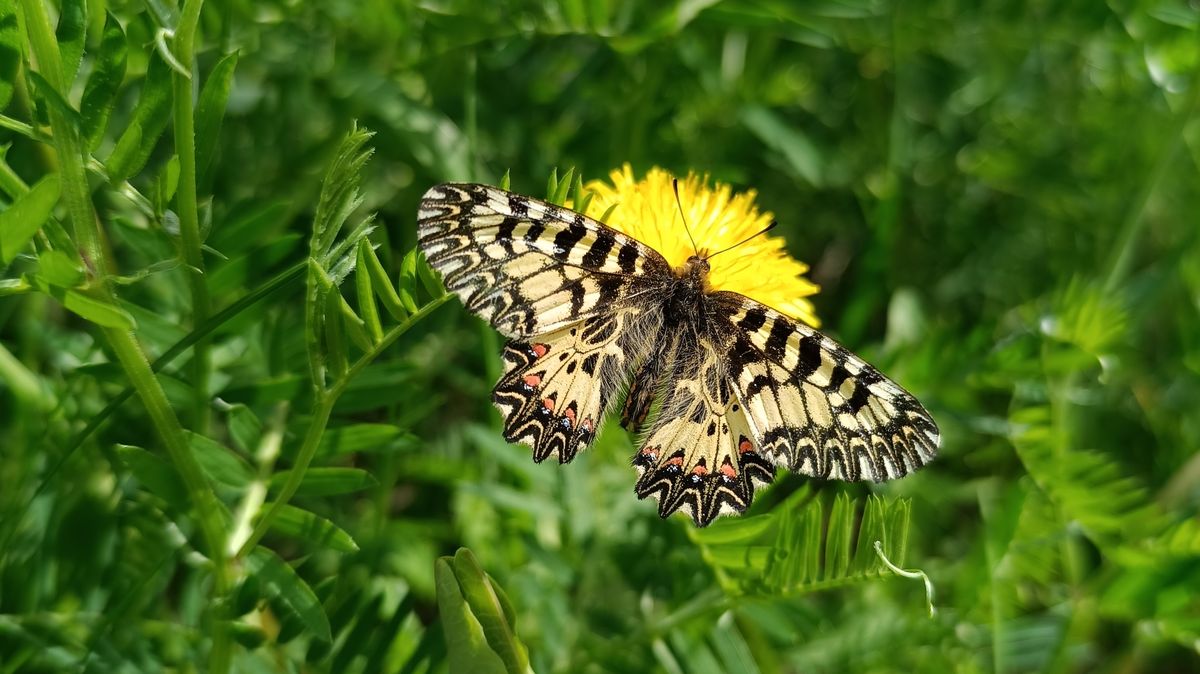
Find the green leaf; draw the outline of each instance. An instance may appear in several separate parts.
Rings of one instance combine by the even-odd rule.
[[[210,438],[190,431],[185,431],[191,449],[201,467],[209,478],[220,484],[236,488],[245,487],[253,480],[254,474],[252,467],[240,456],[225,446]]]
[[[129,124],[118,140],[105,165],[111,183],[121,183],[140,172],[148,160],[159,138],[165,129],[171,114],[171,88],[172,72],[169,66],[158,57],[151,57],[138,101]]]
[[[379,342],[383,336],[383,330],[379,315],[372,283],[368,257],[374,254],[369,239],[364,238],[358,244],[355,279],[357,304],[362,315],[363,322],[370,336],[372,344]]]
[[[444,286],[426,259],[423,252],[418,251],[417,268],[418,277],[427,293],[433,298],[439,298],[445,295],[447,292]]]
[[[82,124],[81,131],[89,151],[95,151],[100,145],[126,72],[128,44],[124,29],[113,14],[107,12],[103,33],[92,71],[85,86],[80,105]]]
[[[326,467],[317,467],[306,470],[295,496],[305,497],[338,495],[360,491],[379,485],[377,481],[369,472],[355,468]],[[271,476],[270,490],[277,493],[291,476],[291,470],[279,471]]]
[[[28,80],[42,101],[50,108],[61,114],[68,123],[77,129],[82,126],[82,119],[79,112],[73,108],[60,92],[56,89],[37,71],[30,70],[26,72]]]
[[[328,429],[322,436],[318,450],[319,456],[384,450],[405,433],[399,427],[387,424],[357,424]]]
[[[815,187],[822,186],[823,161],[818,150],[805,134],[785,122],[773,111],[761,106],[753,105],[741,110],[740,121],[766,145],[782,155],[784,159],[797,175]]]
[[[507,597],[503,599],[472,553],[467,548],[460,548],[454,556],[451,563],[463,597],[481,626],[489,647],[499,655],[509,673],[522,673],[529,669],[528,655],[524,645],[518,639],[515,632],[515,624],[510,621],[513,611]]]
[[[718,520],[706,529],[689,530],[689,536],[700,545],[705,560],[713,569],[725,590],[734,595],[788,595],[891,575],[872,546],[875,540],[882,541],[890,559],[903,560],[911,505],[906,499],[887,500],[873,496],[866,499],[861,520],[856,516],[855,502],[844,492],[837,494],[830,508],[807,488],[795,492],[766,515]],[[851,543],[856,540],[860,542],[852,548]]]
[[[260,546],[253,549],[246,559],[246,565],[250,573],[256,575],[264,595],[276,600],[275,605],[283,607],[294,617],[314,636],[327,642],[332,641],[330,623],[320,602],[310,586],[296,573],[294,569],[269,549]]]
[[[84,270],[81,265],[64,252],[57,250],[47,250],[38,255],[38,276],[50,285],[62,288],[73,288],[79,286],[85,279]]]
[[[175,509],[187,510],[189,502],[186,489],[177,471],[165,460],[140,447],[118,444],[115,448],[120,459],[146,490],[165,501]]]
[[[87,20],[87,5],[86,0],[61,0],[59,8],[59,19],[56,31],[56,36],[62,58],[64,81],[69,84],[74,81],[83,55],[86,36]]]
[[[417,250],[414,248],[407,253],[402,261],[400,275],[399,290],[400,300],[402,305],[408,313],[415,313],[419,308],[415,299],[415,290],[417,282]]]
[[[506,169],[506,170],[500,181],[499,186],[501,190],[509,191],[511,183],[511,169]]]
[[[209,171],[218,145],[219,135],[233,81],[233,77],[239,56],[237,51],[224,56],[214,67],[200,93],[196,113],[196,137],[197,169],[200,185],[208,184]]]
[[[441,557],[435,563],[435,580],[439,613],[446,639],[450,674],[506,674],[506,666],[500,656],[490,648],[482,626],[465,599],[454,569],[452,557]]]
[[[68,310],[100,326],[132,331],[137,323],[126,310],[105,299],[90,294],[86,291],[78,289],[66,289],[51,285],[36,275],[25,276],[35,288],[59,301]]]
[[[244,404],[235,404],[228,409],[228,424],[230,436],[237,448],[243,452],[249,454],[254,452],[262,435],[262,423],[254,412]]]
[[[50,216],[60,196],[60,182],[57,174],[49,174],[43,178],[26,193],[17,198],[7,209],[0,213],[0,266],[7,266],[26,246]]]
[[[326,303],[323,325],[325,329],[324,350],[325,361],[334,380],[341,380],[349,369],[347,347],[344,337],[344,323],[341,314],[341,296],[336,288],[331,288],[325,293]]]
[[[332,522],[313,513],[291,505],[283,505],[269,527],[282,534],[304,540],[320,548],[327,548],[340,552],[351,553],[359,551],[359,547],[350,535]]]
[[[370,276],[375,291],[385,309],[394,320],[402,321],[409,315],[402,302],[400,296],[388,276],[374,250],[368,245],[364,255],[366,265],[365,270]],[[365,271],[360,261],[359,272]]]
[[[22,57],[22,39],[19,22],[16,11],[16,0],[0,0],[0,111],[4,110],[11,100],[15,87],[15,83]]]
[[[350,216],[362,202],[360,190],[362,168],[374,151],[364,147],[374,134],[354,127],[339,147],[338,152],[326,173],[313,222],[313,232],[310,244],[310,253],[326,270],[331,262],[330,255],[339,234]]]

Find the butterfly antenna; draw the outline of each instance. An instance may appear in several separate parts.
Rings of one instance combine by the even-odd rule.
[[[710,259],[719,254],[726,252],[743,244],[744,244],[753,239],[768,232],[777,226],[778,222],[773,219],[769,225],[755,234],[750,236],[743,240],[724,249],[708,255],[706,259]]]
[[[687,224],[680,198],[677,178],[672,179],[674,193],[678,208],[687,234],[697,257],[699,257],[699,250]]]

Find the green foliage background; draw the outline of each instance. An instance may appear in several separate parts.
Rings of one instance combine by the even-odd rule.
[[[574,0],[382,2],[0,0],[0,201],[0,637],[0,672],[246,671],[1081,672],[1195,671],[1200,665],[1200,313],[1200,7],[1178,0],[959,2],[724,0],[653,2]],[[812,263],[823,327],[917,394],[944,429],[943,456],[921,473],[886,486],[823,484],[783,475],[747,516],[697,532],[681,518],[662,521],[632,494],[631,439],[615,426],[571,466],[537,465],[501,440],[488,393],[498,371],[498,336],[445,297],[413,250],[417,199],[432,184],[451,179],[498,183],[508,169],[513,190],[540,196],[555,166],[593,179],[624,163],[698,171],[757,192],[796,257]],[[936,589],[930,616],[921,582],[892,574],[872,547],[878,539],[891,562],[925,571]]]

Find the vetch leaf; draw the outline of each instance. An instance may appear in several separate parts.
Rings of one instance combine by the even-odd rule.
[[[55,89],[38,71],[29,70],[27,74],[28,81],[44,103],[62,115],[70,125],[79,129],[83,123],[79,112],[73,108],[60,92]]]
[[[416,302],[414,293],[416,284],[417,269],[416,264],[416,249],[414,248],[407,253],[403,259],[401,266],[399,289],[400,299],[403,306],[408,313],[415,313],[419,308]]]
[[[408,315],[399,295],[383,267],[373,248],[370,247],[368,242],[367,249],[364,253],[365,270],[361,262],[358,269],[360,273],[364,272],[369,274],[376,293],[388,313],[395,321],[403,321]]]
[[[0,0],[0,111],[4,110],[12,98],[22,53],[22,39],[19,22],[16,12],[16,0]]]
[[[129,124],[104,164],[111,182],[120,183],[138,173],[145,165],[159,138],[165,129],[171,114],[171,69],[161,58],[151,57],[138,101]]]
[[[59,8],[59,18],[56,30],[56,36],[62,59],[64,82],[71,83],[76,77],[83,53],[86,36],[87,12],[86,0],[61,0]]]
[[[165,460],[140,447],[118,444],[116,448],[118,456],[134,476],[147,491],[162,499],[174,508],[184,510],[188,507],[187,491],[177,471]]]
[[[128,45],[125,33],[120,23],[112,13],[106,13],[106,19],[99,49],[95,57],[95,64],[85,86],[80,105],[82,124],[81,131],[89,151],[95,151],[100,145],[126,71]]]
[[[329,496],[355,492],[377,486],[377,481],[369,472],[355,468],[328,467],[317,467],[306,470],[295,496]],[[291,470],[284,470],[271,475],[270,491],[278,491],[290,477]]]
[[[51,285],[36,275],[26,275],[26,279],[38,290],[58,300],[65,308],[98,325],[125,330],[132,330],[137,324],[129,312],[105,299],[89,294],[85,291],[77,289],[66,289]]]
[[[191,449],[204,472],[215,482],[232,487],[243,487],[249,484],[254,476],[252,467],[241,457],[225,446],[210,438],[185,430]]]
[[[366,257],[372,253],[370,241],[365,238],[360,241],[358,246],[355,279],[357,304],[367,331],[370,336],[372,344],[377,343],[383,338],[383,332],[372,284],[370,271],[366,268],[369,263]]]
[[[7,266],[25,247],[50,216],[60,196],[60,184],[57,174],[51,174],[44,177],[27,192],[16,199],[7,209],[0,213],[0,266]]]
[[[328,429],[322,436],[318,451],[318,456],[323,456],[380,450],[389,446],[405,433],[399,428],[388,424],[357,424]]]
[[[65,253],[58,250],[47,250],[38,255],[38,276],[50,285],[62,288],[73,288],[78,286],[83,282],[85,275],[82,266]]]
[[[279,533],[307,541],[319,547],[347,553],[357,552],[359,547],[350,535],[332,522],[313,513],[291,505],[283,505],[271,523],[271,528]]]
[[[314,636],[327,642],[332,641],[330,623],[322,605],[309,585],[296,573],[294,569],[270,550],[260,546],[252,550],[246,558],[246,564],[249,572],[257,576],[264,595],[275,600],[274,605],[283,607],[294,617]]]
[[[239,56],[236,51],[223,57],[214,67],[200,92],[196,114],[196,137],[197,169],[200,185],[207,184],[210,166],[218,144],[218,138],[233,80],[233,76]]]

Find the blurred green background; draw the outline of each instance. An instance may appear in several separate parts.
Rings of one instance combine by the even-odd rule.
[[[0,672],[296,671],[777,672],[1180,672],[1200,670],[1200,220],[1200,4],[1173,0],[984,2],[717,0],[646,2],[594,0],[384,2],[0,0],[0,158],[0,612]],[[757,193],[795,256],[812,264],[823,328],[918,395],[944,430],[942,456],[919,474],[881,486],[817,483],[783,474],[747,516],[697,533],[683,517],[663,521],[632,493],[631,438],[611,423],[596,447],[568,466],[532,464],[527,449],[504,444],[488,395],[498,369],[499,337],[455,302],[440,299],[414,247],[416,202],[427,187],[447,179],[496,183],[510,170],[512,190],[543,197],[552,168],[598,179],[623,163],[703,173]],[[870,546],[880,536],[895,563],[926,572],[935,590],[931,617],[921,583],[888,572]],[[260,508],[287,492],[297,493],[251,537]],[[376,265],[357,225],[373,212]],[[169,354],[155,385],[143,363]],[[167,351],[190,334],[205,334],[195,348]],[[376,134],[341,145],[355,124]]]

